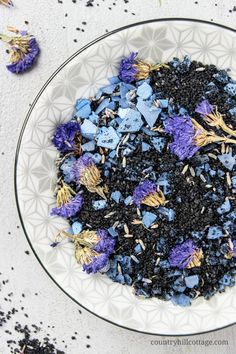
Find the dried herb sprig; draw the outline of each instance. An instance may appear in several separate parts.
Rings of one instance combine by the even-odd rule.
[[[8,7],[13,7],[14,5],[12,1],[10,0],[0,0],[0,4],[4,5]]]

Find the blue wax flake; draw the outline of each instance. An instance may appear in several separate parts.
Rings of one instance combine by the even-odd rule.
[[[95,112],[97,114],[101,113],[105,108],[107,108],[110,102],[110,98],[104,98],[106,99],[102,99],[104,100],[100,103]]]
[[[217,81],[225,84],[228,83],[229,79],[229,78],[228,74],[226,70],[219,70],[221,71],[217,71],[219,72],[213,75],[213,76]]]
[[[109,109],[114,111],[116,107],[116,104],[114,102],[110,102],[107,108],[109,108]]]
[[[159,99],[158,101],[160,105],[160,108],[168,108],[169,101],[167,100],[169,99]]]
[[[102,158],[100,154],[98,153],[96,153],[92,155],[92,158],[96,164],[100,163]]]
[[[183,307],[186,307],[191,305],[190,298],[184,294],[180,294],[172,296],[171,300],[174,305],[179,305]]]
[[[210,82],[207,86],[208,90],[204,93],[207,95],[218,93],[219,89],[218,88],[215,84],[216,83]]]
[[[79,222],[77,221],[73,223],[71,227],[72,227],[73,234],[75,235],[81,233],[81,232],[83,228],[82,224]]]
[[[73,165],[76,160],[75,157],[71,156],[66,159],[60,167],[61,171],[62,171],[64,176],[64,180],[66,183],[70,183],[73,179],[73,176],[71,176],[71,170]]]
[[[162,207],[162,206],[158,208],[157,211],[162,215],[168,219],[168,221],[173,221],[175,219],[175,215],[176,215],[174,210],[170,208]]]
[[[231,109],[230,108],[229,113],[230,113],[232,117],[236,118],[236,107],[235,107]]]
[[[150,106],[148,106],[147,102],[144,101],[140,98],[138,98],[138,101],[136,106],[137,108],[144,117],[148,125],[152,128],[155,124],[161,112],[161,110],[160,108],[156,108],[158,109],[154,111],[150,111]]]
[[[192,237],[199,239],[200,239],[204,236],[204,232],[202,231],[195,231],[191,232]]]
[[[171,193],[171,190],[169,180],[169,176],[167,172],[163,172],[159,177],[157,180],[157,185],[161,186],[165,195],[167,195]]]
[[[150,130],[150,129],[146,127],[142,127],[142,130],[146,135],[151,136],[157,136],[160,134],[158,132]]]
[[[231,179],[233,188],[236,188],[236,176],[233,176]]]
[[[112,227],[108,228],[108,233],[113,237],[117,237],[118,235],[117,231]]]
[[[173,286],[173,290],[174,290],[181,293],[185,291],[186,287],[183,280],[180,278],[182,277],[178,278],[177,278],[174,283]]]
[[[109,153],[109,157],[111,158],[115,158],[116,154],[116,152],[117,151],[113,150]]]
[[[80,117],[81,118],[88,118],[92,111],[91,110],[91,101],[87,99],[78,99],[76,102],[75,108],[76,112],[76,116]]]
[[[99,200],[95,201],[92,201],[92,206],[94,210],[101,210],[105,208],[106,208],[107,204],[108,203],[104,200]]]
[[[224,154],[218,156],[218,157],[220,161],[228,170],[232,171],[233,168],[235,164],[236,160],[235,161],[235,156],[232,156],[232,153],[226,153]]]
[[[81,126],[81,132],[82,136],[91,140],[93,139],[96,134],[97,130],[97,126],[90,121],[89,119],[85,119],[83,122],[83,124]]]
[[[103,93],[108,94],[112,94],[116,88],[117,86],[117,84],[113,84],[105,86],[100,89],[102,92]]]
[[[226,216],[233,221],[236,221],[236,211],[233,211],[231,212]]]
[[[92,112],[89,116],[88,118],[92,123],[97,124],[98,124],[99,120],[99,116],[96,114],[94,113],[96,112]]]
[[[132,196],[128,196],[127,199],[126,197],[124,201],[125,205],[129,206],[128,205],[132,204],[133,199]]]
[[[161,153],[163,150],[165,146],[166,140],[164,137],[153,137],[150,139],[155,149],[156,150]]]
[[[220,281],[221,284],[227,286],[233,286],[235,284],[235,280],[233,278],[230,274],[225,274]]]
[[[132,277],[131,279],[130,275],[126,274],[124,274],[125,281],[127,285],[131,285],[133,282]]]
[[[196,287],[199,283],[199,276],[197,275],[193,275],[191,276],[185,277],[185,283],[188,288],[194,288],[195,285]]]
[[[94,140],[92,140],[82,145],[81,147],[84,152],[90,152],[95,150],[95,144]]]
[[[225,174],[225,172],[220,169],[217,169],[217,173],[218,177],[223,177]]]
[[[152,147],[148,144],[144,142],[142,142],[142,152],[145,152],[150,150],[151,148]]]
[[[217,226],[211,226],[210,228],[209,226],[207,237],[209,239],[215,239],[219,238],[224,237],[223,229],[221,227]]]
[[[183,107],[182,106],[179,110],[179,114],[183,116],[188,114],[188,111]]]
[[[224,88],[224,89],[228,94],[232,96],[236,96],[236,83],[228,83]]]
[[[129,156],[133,151],[133,149],[127,147],[127,149],[126,147],[123,151],[123,156]]]
[[[134,248],[134,252],[137,254],[143,251],[142,250],[142,249],[140,244],[137,244]]]
[[[122,199],[122,195],[120,191],[115,191],[111,193],[111,197],[116,203],[120,203],[120,202],[123,198]]]
[[[118,76],[112,76],[114,77],[109,77],[108,80],[111,84],[117,84],[121,81],[120,80]]]
[[[99,129],[99,130],[96,137],[97,139],[97,145],[101,147],[104,147],[109,149],[114,150],[119,142],[120,139],[117,133],[113,127],[108,127],[110,128],[104,127],[103,127]]]
[[[148,228],[154,223],[157,218],[157,215],[150,212],[145,212],[143,217],[142,220],[143,223],[146,228]]]
[[[118,112],[122,114],[121,115],[122,120],[117,131],[125,133],[132,132],[130,133],[137,132],[141,129],[141,128],[143,124],[142,117],[141,119],[141,114],[137,111],[129,108],[127,109],[118,110],[120,111]]]
[[[143,99],[145,100],[149,98],[152,95],[153,91],[151,86],[145,82],[144,82],[138,87],[137,91],[137,95]]]
[[[230,199],[226,199],[224,203],[219,207],[217,208],[217,212],[221,215],[227,213],[231,210],[231,204],[229,200]]]

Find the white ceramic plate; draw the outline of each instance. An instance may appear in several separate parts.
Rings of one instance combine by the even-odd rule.
[[[56,176],[54,166],[56,150],[49,141],[57,124],[70,120],[76,98],[93,96],[99,87],[107,83],[107,78],[117,74],[117,65],[122,57],[133,51],[138,51],[141,58],[157,62],[166,61],[175,56],[182,57],[186,54],[205,63],[212,63],[221,68],[231,68],[232,76],[236,77],[236,32],[228,28],[199,21],[179,19],[165,19],[136,24],[117,30],[94,41],[73,55],[53,74],[37,96],[27,117],[20,136],[16,159],[15,179],[17,204],[23,227],[28,240],[36,256],[46,271],[59,287],[75,301],[96,315],[106,320],[129,329],[152,334],[179,335],[194,334],[213,330],[227,326],[236,322],[236,286],[227,290],[225,294],[218,294],[209,301],[199,298],[188,308],[175,307],[172,303],[155,299],[147,300],[140,299],[134,296],[130,287],[114,283],[105,275],[86,275],[75,261],[72,244],[68,243],[64,246],[53,249],[49,246],[58,230],[66,225],[62,219],[49,217],[49,212],[54,203],[53,189]]]

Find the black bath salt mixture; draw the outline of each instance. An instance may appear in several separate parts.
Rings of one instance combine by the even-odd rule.
[[[70,337],[66,340],[62,338],[55,338],[52,333],[55,332],[55,326],[51,326],[42,321],[37,324],[32,324],[30,317],[31,316],[24,312],[26,307],[22,306],[17,308],[14,305],[15,294],[9,290],[10,287],[9,280],[4,278],[3,274],[0,273],[0,297],[1,301],[0,314],[0,331],[5,333],[8,338],[5,343],[1,342],[1,346],[4,344],[9,349],[2,354],[9,353],[16,354],[68,354],[70,351],[71,339]],[[23,323],[19,314],[23,312],[27,320],[27,324]],[[27,296],[22,293],[22,304],[27,304]],[[74,332],[73,341],[75,343],[78,339],[77,332]],[[87,341],[90,337],[88,334]],[[39,294],[35,293],[35,297]]]
[[[116,282],[132,286],[135,294],[146,298],[155,297],[164,300],[171,300],[175,305],[188,306],[195,298],[202,296],[207,299],[235,284],[234,275],[236,271],[236,162],[235,158],[236,146],[236,82],[231,79],[229,71],[217,69],[214,65],[205,65],[185,57],[183,61],[175,58],[168,63],[153,65],[139,60],[136,52],[121,61],[119,76],[109,78],[109,84],[101,88],[94,98],[77,99],[73,120],[58,126],[52,141],[59,151],[59,157],[56,162],[58,169],[57,206],[52,210],[52,214],[68,218],[70,229],[61,233],[52,247],[62,247],[66,236],[75,242],[76,259],[87,273],[100,271]]]

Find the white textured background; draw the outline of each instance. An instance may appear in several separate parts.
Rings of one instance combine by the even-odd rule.
[[[24,254],[29,248],[19,221],[15,204],[13,182],[14,156],[19,133],[30,104],[44,83],[63,61],[85,44],[108,31],[131,23],[154,18],[173,17],[197,18],[220,23],[236,28],[236,11],[231,11],[236,5],[236,0],[162,0],[162,7],[159,0],[131,0],[126,4],[121,0],[97,0],[94,7],[85,7],[86,0],[77,0],[77,4],[69,0],[63,0],[63,4],[59,4],[57,0],[14,0],[16,7],[11,10],[0,6],[0,33],[4,32],[7,25],[13,25],[21,29],[28,28],[39,40],[42,52],[37,67],[32,71],[22,76],[15,76],[5,70],[5,64],[7,60],[4,44],[0,44],[0,216],[1,220],[0,227],[1,232],[0,245],[0,270],[3,279],[9,279],[10,283],[7,287],[7,293],[14,292],[14,307],[24,306],[26,310],[15,318],[23,323],[38,323],[43,320],[43,328],[53,337],[57,337],[59,344],[62,338],[68,343],[66,354],[75,354],[92,353],[101,354],[112,353],[116,354],[131,353],[167,353],[171,352],[194,353],[234,353],[236,345],[236,330],[235,326],[213,333],[191,337],[192,340],[227,339],[229,346],[162,346],[152,345],[150,341],[164,338],[134,333],[111,325],[81,309],[62,293],[47,276],[30,250],[30,255]],[[0,354],[10,354],[5,342],[9,337],[0,326]],[[7,307],[0,292],[0,309]],[[78,333],[76,341],[70,339],[76,330]],[[24,312],[28,313],[30,319],[24,318]],[[47,325],[56,327],[47,331]],[[75,29],[82,28],[84,32]],[[23,292],[26,298],[21,298]],[[25,21],[30,22],[26,27]],[[88,25],[83,25],[84,20]],[[63,349],[63,345],[57,345]],[[37,292],[38,296],[33,295]],[[91,347],[87,348],[88,343]]]

